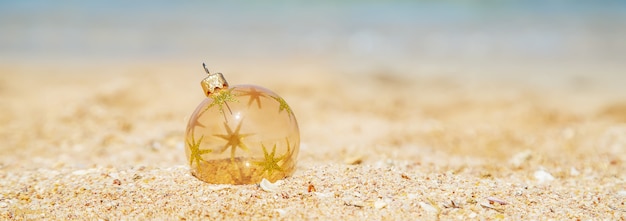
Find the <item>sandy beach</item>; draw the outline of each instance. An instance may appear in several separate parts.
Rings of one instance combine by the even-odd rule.
[[[204,183],[191,175],[183,147],[185,126],[190,115],[203,98],[199,82],[204,76],[199,62],[153,64],[81,65],[3,65],[0,69],[0,149],[0,219],[18,220],[27,219],[99,219],[106,220],[129,219],[188,220],[209,219],[300,220],[305,219],[338,220],[463,220],[467,219],[544,220],[626,219],[626,103],[622,90],[605,86],[615,81],[626,82],[620,74],[606,75],[611,81],[555,75],[559,84],[545,87],[526,81],[433,74],[432,70],[410,72],[382,71],[363,72],[308,66],[305,62],[279,66],[274,63],[242,66],[234,63],[213,64],[214,69],[225,74],[231,84],[256,84],[272,89],[290,104],[300,124],[301,142],[296,174],[276,183],[277,188],[266,190],[257,185],[218,185]]]
[[[286,1],[51,1],[0,1],[0,208],[0,220],[626,220],[626,18],[626,3],[618,1]],[[206,76],[201,63],[206,62],[211,72],[222,72],[231,85],[255,84],[282,96],[259,98],[258,107],[274,107],[249,115],[240,134],[231,136],[243,124],[229,125],[213,109],[200,119],[219,119],[218,125],[198,121],[190,139],[184,135],[192,114],[205,97],[200,81]],[[211,168],[229,168],[239,173],[238,180],[257,182],[259,173],[278,176],[291,172],[295,152],[298,156],[294,174],[273,184],[223,185],[206,183],[193,176],[189,165],[207,165],[208,156],[223,164],[210,164]],[[297,139],[291,112],[299,125],[300,151],[291,148]],[[242,139],[257,147],[243,156]],[[270,139],[256,133],[269,127],[274,133]],[[191,160],[186,158],[185,146],[195,146]],[[206,177],[216,174],[206,168],[194,171]],[[229,172],[215,180],[235,179]],[[251,108],[241,102],[233,108]],[[239,162],[238,167],[228,167],[228,162]],[[239,169],[256,164],[255,170]],[[283,117],[283,125],[272,119]]]

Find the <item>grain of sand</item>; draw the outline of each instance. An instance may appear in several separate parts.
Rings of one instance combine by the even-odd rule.
[[[80,67],[58,66],[33,67],[14,65],[0,66],[0,149],[0,219],[138,219],[282,219],[287,220],[320,219],[325,220],[504,219],[508,220],[551,219],[561,220],[626,219],[626,100],[612,92],[602,91],[602,84],[587,86],[578,84],[543,88],[513,81],[492,81],[388,72],[354,73],[315,68],[271,67],[240,68],[236,65],[223,65],[231,84],[257,84],[272,89],[287,100],[298,118],[302,139],[297,171],[293,176],[278,182],[276,191],[265,191],[257,185],[215,185],[201,182],[190,174],[183,148],[183,134],[188,117],[203,97],[198,83],[203,74],[198,64],[174,63],[157,67],[143,64]]]

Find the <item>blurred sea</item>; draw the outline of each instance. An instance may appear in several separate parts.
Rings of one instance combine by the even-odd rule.
[[[42,62],[70,61],[68,62],[179,60],[200,57],[204,59],[263,60],[309,59],[339,64],[381,67],[409,66],[418,61],[488,64],[499,63],[514,64],[518,63],[567,64],[591,63],[602,65],[619,65],[626,60],[626,1],[544,1],[538,0],[522,1],[290,1],[127,1],[32,0],[28,1],[0,1],[0,63],[25,62],[36,60]]]

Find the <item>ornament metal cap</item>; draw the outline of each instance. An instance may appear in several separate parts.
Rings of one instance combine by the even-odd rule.
[[[215,73],[211,74],[204,63],[203,62],[203,67],[208,76],[201,81],[201,85],[203,89],[206,96],[208,96],[220,89],[227,89],[229,85],[228,84],[222,73]]]

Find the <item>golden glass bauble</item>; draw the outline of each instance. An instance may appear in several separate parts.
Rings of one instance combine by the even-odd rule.
[[[300,140],[299,130],[296,118],[292,110],[285,100],[273,92],[262,87],[251,85],[243,85],[229,86],[221,73],[212,74],[204,67],[208,75],[201,83],[206,96],[190,117],[185,136],[185,150],[192,174],[201,180],[209,183],[224,184],[249,184],[258,183],[264,178],[272,182],[290,176],[295,170]]]

